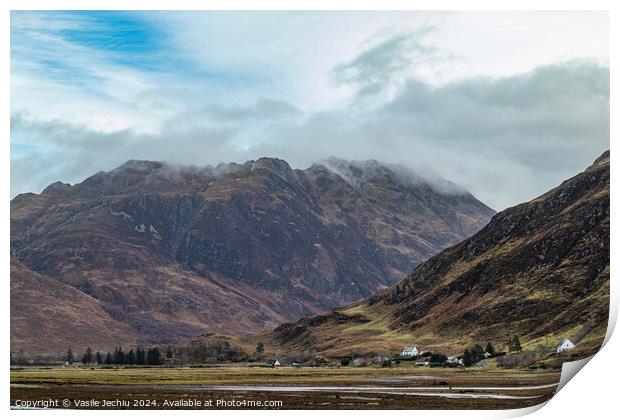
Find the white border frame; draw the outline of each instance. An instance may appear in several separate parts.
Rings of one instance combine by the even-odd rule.
[[[601,10],[610,12],[610,50],[614,51],[614,41],[619,33],[614,25],[618,12],[618,1],[604,0],[577,1],[573,0],[554,1],[550,0],[472,0],[465,2],[456,0],[416,1],[396,0],[366,1],[328,0],[302,1],[264,0],[259,3],[248,0],[216,0],[201,2],[186,0],[167,1],[163,0],[136,0],[132,1],[110,0],[94,0],[90,1],[66,0],[47,1],[37,0],[7,0],[3,2],[5,10],[1,17],[1,46],[3,59],[2,74],[6,93],[10,91],[10,10],[69,10],[73,9],[90,10],[106,9],[129,10],[258,10],[291,10],[516,10]],[[618,315],[618,281],[612,277],[611,294],[610,325],[605,346],[588,364],[587,368],[571,381],[541,409],[532,414],[532,418],[608,418],[617,405],[617,391],[613,384],[620,370],[616,355],[620,353],[620,343],[617,337],[611,336]],[[530,409],[503,411],[390,411],[390,417],[401,419],[413,417],[445,419],[449,418],[470,419],[515,417],[534,411]],[[2,299],[4,310],[2,326],[3,335],[8,341],[10,328],[9,307],[9,256],[10,208],[8,199],[2,207],[2,229],[5,240],[1,244],[0,253],[5,271]],[[203,419],[207,416],[245,417],[250,416],[255,419],[270,419],[274,417],[294,415],[298,419],[314,419],[318,413],[309,411],[282,412],[270,411],[222,411],[210,414],[203,411],[194,411],[181,414]],[[2,116],[1,125],[6,141],[2,149],[4,165],[0,168],[4,181],[1,185],[3,196],[10,198],[10,95],[5,94],[2,103]],[[355,418],[381,415],[375,411],[346,411],[332,410],[319,413],[327,418]],[[619,115],[614,101],[618,92],[616,67],[618,63],[615,55],[610,54],[611,82],[611,116]],[[86,414],[79,410],[54,410],[43,412],[46,418],[81,418]],[[2,402],[4,409],[9,410],[9,363],[4,363],[1,367],[5,373],[3,386]],[[617,225],[611,221],[611,258],[613,268],[618,262],[617,254],[618,230]],[[93,411],[88,413],[88,417],[103,418],[113,415],[140,416],[134,410],[125,412]],[[10,411],[11,416],[28,417],[41,415],[42,411]],[[611,164],[612,187],[618,183],[618,173],[615,157]],[[171,414],[163,410],[144,413],[155,418],[166,418]],[[610,146],[617,133],[617,123],[611,118]],[[616,195],[611,194],[612,219],[618,202]],[[9,360],[9,345],[3,345],[2,352],[5,361]]]

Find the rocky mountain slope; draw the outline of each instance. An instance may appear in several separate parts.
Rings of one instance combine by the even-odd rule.
[[[256,341],[268,343],[270,349],[282,348],[290,350],[311,349],[326,355],[348,355],[356,351],[398,350],[405,344],[456,353],[475,342],[485,343],[491,341],[501,348],[514,334],[519,336],[527,349],[542,345],[552,348],[565,336],[577,343],[577,350],[587,355],[599,348],[605,335],[609,308],[609,211],[610,159],[607,151],[588,169],[534,200],[503,211],[494,216],[488,225],[472,237],[442,252],[421,265],[401,282],[365,300],[324,315],[282,325],[271,332],[252,337]]]
[[[11,284],[12,350],[55,351],[90,340],[91,346],[118,341],[123,344],[172,342],[205,332],[243,334],[309,315],[325,312],[339,305],[364,298],[393,284],[423,261],[443,249],[477,232],[495,212],[468,193],[445,181],[428,181],[403,168],[373,162],[347,162],[333,159],[303,170],[294,170],[283,160],[265,158],[255,161],[201,168],[175,167],[161,162],[131,161],[110,172],[100,172],[74,186],[56,182],[39,194],[21,194],[11,201],[11,242],[12,264]],[[73,332],[79,326],[97,326],[97,333],[82,340]]]

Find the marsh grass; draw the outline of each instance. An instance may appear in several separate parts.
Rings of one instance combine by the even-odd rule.
[[[30,368],[11,371],[11,384],[98,385],[248,385],[278,383],[300,384],[323,383],[358,384],[367,383],[377,378],[398,377],[414,378],[418,376],[422,378],[427,377],[463,380],[477,382],[500,378],[508,378],[528,380],[550,378],[551,382],[559,374],[555,372],[530,372],[515,370],[498,369],[491,366],[483,368],[461,369],[414,367],[405,367],[383,368],[375,367],[355,368],[351,367],[343,368],[324,367],[320,368],[301,368],[281,367],[276,369],[244,366],[220,366],[209,368],[140,368],[94,369],[77,367],[44,369]]]

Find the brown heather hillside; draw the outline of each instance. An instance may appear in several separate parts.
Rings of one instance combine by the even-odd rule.
[[[67,346],[67,341],[77,348],[85,348],[95,341],[110,349],[116,345],[116,340],[109,340],[110,336],[118,337],[123,341],[131,339],[131,329],[111,317],[97,300],[82,292],[57,280],[30,270],[18,261],[11,260],[11,291],[10,300],[11,322],[11,342],[16,344],[33,343],[28,349],[32,352],[43,353],[50,347],[61,349]],[[59,322],[51,323],[49,319],[59,319]],[[106,332],[100,338],[101,330]],[[39,329],[38,325],[46,325]],[[36,301],[36,308],[32,307]]]
[[[11,350],[33,352],[56,352],[88,345],[109,350],[111,342],[126,345],[175,342],[206,332],[242,335],[313,314],[323,313],[345,303],[361,299],[392,285],[424,260],[471,235],[487,223],[494,212],[471,195],[442,180],[431,183],[402,168],[371,161],[359,163],[331,160],[304,170],[294,170],[283,160],[263,158],[256,161],[202,168],[173,167],[160,162],[130,161],[111,172],[101,172],[76,185],[53,183],[40,194],[21,194],[11,201],[11,244],[12,262],[11,289]],[[92,326],[93,332],[86,334],[85,325]]]
[[[485,343],[490,341],[500,348],[514,335],[519,335],[526,348],[534,348],[539,345],[555,347],[561,338],[568,337],[577,342],[576,354],[589,354],[599,348],[605,335],[609,306],[609,196],[610,174],[609,152],[606,152],[586,170],[545,194],[533,200],[498,213],[486,227],[472,237],[442,252],[421,265],[400,283],[365,300],[337,310],[329,314],[282,325],[271,332],[247,338],[248,341],[263,341],[269,350],[280,349],[295,351],[313,348],[318,354],[336,356],[350,355],[354,351],[396,351],[406,344],[455,354],[475,342]]]

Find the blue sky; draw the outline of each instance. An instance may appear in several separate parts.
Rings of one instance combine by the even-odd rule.
[[[11,12],[11,196],[28,191],[39,192],[52,181],[78,182],[96,171],[111,169],[129,159],[150,159],[200,165],[277,155],[299,168],[333,155],[347,159],[376,159],[405,164],[420,172],[429,171],[458,182],[497,210],[534,197],[586,166],[609,145],[609,66],[608,15],[596,12],[448,12],[115,12]]]

